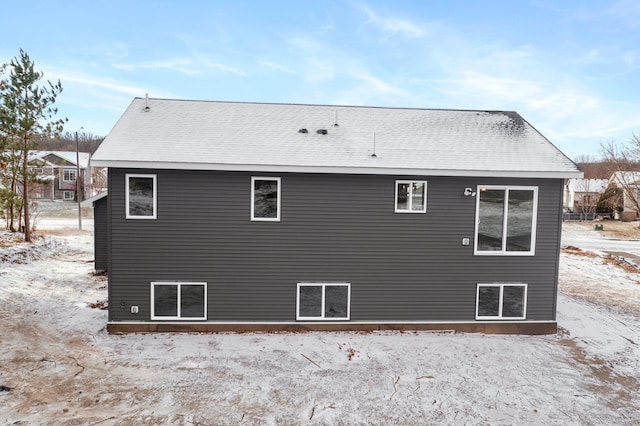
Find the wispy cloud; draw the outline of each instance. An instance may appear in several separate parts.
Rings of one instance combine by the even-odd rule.
[[[174,59],[170,59],[158,61],[154,61],[134,63],[113,63],[111,67],[128,72],[140,70],[154,70],[161,69],[173,71],[189,75],[194,75],[199,74],[199,70],[195,69],[191,60],[183,58],[178,58]]]
[[[64,82],[63,86],[70,84],[85,86],[96,88],[106,89],[113,92],[135,96],[139,96],[145,92],[145,89],[128,82],[117,81],[109,77],[80,74],[67,70],[45,70],[45,77],[49,79],[59,79]]]
[[[418,38],[424,36],[427,32],[423,27],[410,21],[397,18],[391,18],[383,17],[377,14],[365,3],[360,3],[355,6],[368,17],[368,22],[386,33],[390,36],[397,34],[410,38]]]
[[[273,70],[281,72],[292,75],[297,75],[296,71],[295,71],[288,67],[284,65],[268,61],[261,61],[260,64],[269,68]]]

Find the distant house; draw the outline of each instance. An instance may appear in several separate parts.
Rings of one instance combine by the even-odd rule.
[[[595,213],[598,202],[601,196],[605,191],[609,184],[609,180],[605,179],[569,179],[566,184],[565,188],[564,207],[571,212],[578,213]]]
[[[30,151],[29,168],[38,178],[42,183],[37,185],[33,185],[30,190],[30,197],[37,199],[57,200],[72,201],[76,200],[77,184],[76,179],[77,171],[77,160],[75,151]],[[89,166],[90,153],[81,152],[79,155],[81,191],[84,199],[91,182],[91,174]]]
[[[516,112],[446,110],[190,101],[135,98],[93,156],[92,165],[109,168],[105,219],[95,219],[98,227],[103,225],[109,277],[109,331],[309,330],[442,329],[507,333],[555,333],[563,180],[582,176],[578,167]]]
[[[609,180],[609,194],[610,204],[614,207],[616,214],[616,218],[626,221],[631,221],[639,219],[640,201],[640,172],[634,171],[619,171],[612,174]]]

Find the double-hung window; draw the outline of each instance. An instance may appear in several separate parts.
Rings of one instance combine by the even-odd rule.
[[[396,180],[395,199],[395,213],[426,213],[426,199],[427,181]]]
[[[63,181],[66,182],[75,182],[76,180],[76,170],[72,169],[63,169]]]
[[[527,290],[527,284],[477,284],[476,314],[476,319],[526,319]]]
[[[476,211],[475,254],[480,255],[535,255],[535,249],[538,188],[534,187],[502,186],[484,186],[478,188]]]
[[[157,215],[157,192],[156,175],[136,174],[127,174],[125,179],[126,219],[156,219]]]
[[[350,283],[298,283],[297,290],[297,307],[296,320],[349,320],[350,316]]]
[[[278,177],[251,177],[251,221],[280,221],[281,191],[281,179]]]
[[[205,320],[207,311],[207,284],[199,282],[151,282],[151,320]]]

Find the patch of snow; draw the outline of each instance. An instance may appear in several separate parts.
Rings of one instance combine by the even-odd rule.
[[[639,424],[640,416],[637,405],[640,377],[640,286],[637,275],[604,261],[603,252],[591,257],[563,253],[560,263],[560,294],[558,302],[558,321],[562,332],[547,336],[516,336],[422,332],[150,334],[108,335],[105,330],[107,312],[89,306],[107,298],[107,279],[92,274],[93,240],[89,232],[36,237],[34,244],[0,244],[0,384],[12,390],[0,392],[0,424],[198,424],[494,424]],[[7,233],[0,233],[0,243],[12,237]]]

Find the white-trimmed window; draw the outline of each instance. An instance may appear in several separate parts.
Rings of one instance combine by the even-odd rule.
[[[427,190],[427,181],[397,180],[395,184],[395,213],[425,213],[427,200],[426,198]]]
[[[125,182],[126,214],[126,219],[156,219],[157,215],[157,192],[156,175],[150,174],[126,174]]]
[[[475,243],[475,255],[535,255],[535,248],[538,192],[538,187],[512,186],[479,186],[477,191]]]
[[[297,301],[296,320],[349,320],[350,316],[350,283],[297,283]]]
[[[506,319],[513,320],[526,318],[527,294],[527,284],[508,284],[477,284],[476,311],[476,319],[480,320],[501,319]]]
[[[281,177],[251,177],[251,221],[280,221],[281,197]]]
[[[63,181],[66,182],[75,182],[76,180],[76,170],[74,169],[63,169]]]
[[[151,282],[151,320],[206,320],[207,312],[207,283],[201,282]]]
[[[63,200],[74,200],[75,198],[75,193],[72,191],[63,191]]]

